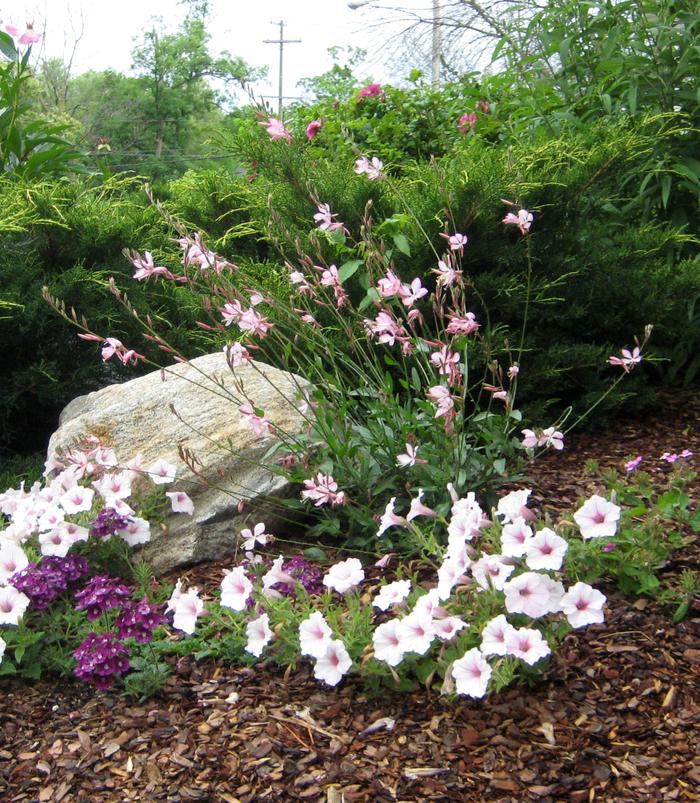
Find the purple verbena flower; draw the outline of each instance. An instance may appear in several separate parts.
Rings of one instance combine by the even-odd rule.
[[[106,576],[96,575],[88,582],[86,586],[75,594],[76,610],[86,610],[87,620],[95,620],[105,611],[119,606],[131,598],[131,589],[122,583],[119,578],[113,578]]]
[[[133,520],[129,515],[121,515],[115,510],[111,508],[104,508],[90,524],[90,534],[95,537],[108,539],[117,533],[117,531],[126,529]]]
[[[127,646],[118,640],[113,632],[98,634],[90,632],[82,644],[73,652],[77,663],[73,673],[80,679],[92,682],[99,689],[109,688],[112,684],[114,675],[128,671],[130,650]]]
[[[118,637],[122,639],[133,637],[141,644],[146,644],[152,640],[154,629],[166,621],[162,611],[163,605],[151,605],[146,595],[141,600],[122,603],[122,612],[115,621]]]
[[[89,565],[84,558],[74,555],[69,555],[64,557],[50,556],[44,557],[40,564],[30,562],[25,569],[12,576],[9,581],[16,589],[29,597],[31,606],[35,609],[45,609],[62,593],[67,590],[68,584],[78,579],[89,572]]]
[[[313,595],[321,594],[325,590],[322,582],[323,576],[323,571],[318,567],[304,558],[300,555],[295,555],[282,566],[282,571],[291,576],[302,585],[308,594]],[[276,588],[282,595],[296,597],[296,584],[277,584]]]

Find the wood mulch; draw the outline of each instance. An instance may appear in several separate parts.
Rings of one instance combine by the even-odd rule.
[[[610,602],[605,624],[586,628],[567,637],[545,681],[535,687],[513,687],[484,701],[448,701],[431,691],[368,697],[352,679],[331,690],[315,681],[306,666],[286,677],[262,667],[233,667],[181,658],[163,695],[138,706],[112,693],[95,693],[78,683],[3,681],[0,691],[0,801],[265,801],[543,801],[696,801],[700,799],[700,610],[695,606],[684,621],[673,625],[670,611],[647,599],[626,599],[610,587],[604,588]],[[544,510],[572,504],[587,491],[583,462],[593,457],[603,466],[620,467],[625,456],[644,454],[647,466],[666,471],[659,454],[690,448],[700,460],[700,398],[663,395],[654,414],[617,423],[607,432],[570,437],[565,453],[549,455],[532,469],[536,502]],[[671,575],[684,566],[700,571],[700,551],[696,542],[678,554],[666,570]],[[187,580],[212,589],[219,583],[220,564],[190,570]]]

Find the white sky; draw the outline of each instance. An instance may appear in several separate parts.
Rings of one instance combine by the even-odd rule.
[[[355,46],[370,50],[366,66],[360,69],[360,78],[372,76],[379,80],[388,80],[376,55],[381,49],[376,31],[369,36],[366,25],[373,12],[366,10],[349,10],[346,0],[210,0],[211,15],[212,53],[227,50],[255,66],[268,66],[268,81],[255,87],[256,94],[277,97],[279,47],[273,44],[263,44],[263,39],[279,39],[279,27],[270,23],[285,20],[284,39],[302,39],[301,44],[287,44],[284,49],[284,94],[297,95],[296,83],[299,79],[321,74],[333,65],[327,49],[333,46]],[[0,21],[4,24],[11,22],[21,27],[25,21],[33,21],[37,31],[44,34],[42,56],[68,59],[76,33],[83,29],[83,35],[77,46],[73,73],[111,68],[127,74],[131,64],[131,50],[153,17],[163,17],[169,30],[175,30],[185,14],[185,8],[175,0],[18,0],[0,0]]]

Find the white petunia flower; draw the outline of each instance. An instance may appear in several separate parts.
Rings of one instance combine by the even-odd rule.
[[[299,629],[300,651],[302,655],[306,655],[319,659],[326,653],[328,646],[333,639],[333,633],[326,621],[321,612],[315,611],[300,624]]]
[[[244,568],[240,566],[225,573],[225,576],[220,585],[221,593],[220,604],[235,611],[242,611],[246,608],[248,600],[253,589],[253,585],[251,581],[247,576]]]
[[[245,650],[255,656],[260,657],[264,648],[269,642],[273,635],[269,625],[269,618],[268,614],[263,614],[256,619],[248,623],[246,628],[246,632],[248,639]]]
[[[324,654],[318,658],[314,667],[314,677],[322,681],[331,686],[337,685],[345,674],[348,672],[352,665],[352,661],[343,643],[338,640],[331,640],[327,645]]]
[[[574,519],[579,526],[582,538],[587,539],[602,537],[611,537],[615,535],[620,515],[621,509],[601,496],[594,494],[574,514]]]
[[[475,698],[481,698],[486,694],[488,683],[492,674],[492,669],[478,648],[472,648],[461,658],[452,663],[452,676],[454,680],[457,693]]]

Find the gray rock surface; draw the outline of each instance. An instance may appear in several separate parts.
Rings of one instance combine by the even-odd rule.
[[[166,489],[186,491],[194,501],[194,515],[171,514],[162,533],[152,526],[152,541],[145,546],[144,556],[159,575],[176,567],[234,555],[239,529],[264,520],[270,533],[275,531],[275,498],[297,492],[284,480],[259,466],[263,456],[278,438],[272,432],[256,439],[250,425],[237,408],[247,400],[264,411],[271,423],[292,436],[301,433],[305,423],[297,408],[302,389],[311,388],[302,378],[258,362],[242,365],[232,375],[223,352],[205,356],[76,398],[62,412],[58,429],[51,438],[48,452],[50,457],[81,444],[88,435],[96,435],[104,445],[112,447],[124,465],[139,452],[143,454],[145,467],[162,458],[178,466],[177,479]],[[198,478],[179,457],[179,448],[186,448],[196,457]],[[238,511],[239,501],[246,503],[242,515]]]

